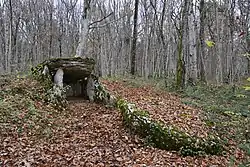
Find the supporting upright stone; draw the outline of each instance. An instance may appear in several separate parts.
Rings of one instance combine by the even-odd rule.
[[[88,99],[89,97],[90,102],[93,102],[94,101],[95,91],[95,85],[94,80],[91,75],[90,75],[87,80],[87,84],[86,88]]]
[[[47,65],[45,65],[43,70],[42,74],[45,76],[49,75],[49,69]]]
[[[94,101],[95,97],[95,81],[97,77],[96,76],[92,74],[94,70],[95,63],[94,59],[90,58],[71,57],[67,58],[55,58],[49,59],[40,64],[34,68],[32,68],[32,72],[41,75],[46,78],[48,76],[49,79],[52,79],[54,86],[53,91],[62,94],[63,92],[58,90],[62,90],[63,86],[67,85],[67,88],[65,89],[67,98],[68,97],[82,97],[91,101]]]
[[[64,73],[62,69],[60,68],[59,68],[56,73],[54,77],[54,84],[62,88],[63,86],[63,79]]]

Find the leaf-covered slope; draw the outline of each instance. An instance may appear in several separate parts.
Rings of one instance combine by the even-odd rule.
[[[18,132],[14,127],[8,134],[0,134],[0,166],[16,166],[20,165],[43,166],[109,166],[153,166],[209,166],[213,165],[224,166],[228,166],[229,160],[229,152],[224,156],[188,157],[180,157],[177,153],[144,146],[138,137],[128,133],[123,126],[121,114],[117,110],[108,108],[100,104],[90,103],[81,99],[69,102],[69,107],[64,111],[60,111],[54,110],[51,106],[44,103],[38,97],[29,99],[34,104],[33,109],[38,110],[44,113],[37,125],[41,124],[46,131],[39,132],[29,135],[29,131]],[[42,89],[36,89],[41,91],[32,90],[28,85],[32,85],[31,80],[22,79],[14,86],[16,90],[24,90],[16,92],[17,96],[13,94],[12,98],[20,97],[21,92],[27,92],[31,93],[30,95],[26,93],[21,97],[26,98],[35,96],[34,91],[38,96],[42,95]],[[230,154],[237,156],[237,160],[242,159],[242,153],[236,150]],[[129,92],[130,88],[121,85],[119,88],[125,92]],[[116,83],[111,83],[105,82],[110,90]],[[0,120],[0,126],[6,126],[6,121]],[[26,110],[15,110],[16,112],[21,111],[27,113],[31,108],[26,108]],[[164,117],[165,113],[159,111],[157,115]],[[28,123],[36,117],[30,117],[26,119]],[[0,102],[4,102],[8,99],[2,96]],[[3,90],[14,88],[11,84]],[[31,133],[37,129],[30,127]],[[15,125],[12,121],[8,126]],[[36,88],[39,88],[39,83],[36,83]],[[158,96],[152,95],[152,98],[158,98]],[[145,88],[144,93],[150,90]],[[136,91],[134,94],[133,98],[136,98]],[[49,120],[49,122],[43,122],[43,120]],[[138,91],[144,91],[139,88]],[[126,98],[132,98],[127,95]],[[21,127],[25,124],[20,124]]]
[[[0,142],[3,143],[0,147],[1,152],[0,161],[5,164],[11,166],[25,162],[35,166],[89,166],[139,166],[144,164],[147,166],[181,166],[196,165],[201,166],[212,165],[216,165],[224,166],[227,162],[226,158],[217,156],[205,157],[181,157],[175,153],[148,147],[143,147],[142,143],[136,136],[132,136],[126,131],[122,125],[121,115],[115,110],[108,109],[101,105],[89,103],[86,101],[79,102],[70,102],[70,106],[68,111],[66,111],[65,116],[60,116],[56,123],[61,125],[50,140],[37,140],[23,136],[18,137],[12,136],[4,137],[0,137]]]
[[[107,89],[117,96],[123,97],[130,102],[134,103],[141,109],[149,111],[150,115],[153,119],[158,120],[162,122],[167,125],[174,125],[184,131],[192,135],[196,135],[200,137],[207,137],[209,129],[201,119],[201,111],[186,105],[182,104],[179,97],[175,95],[158,90],[154,90],[151,86],[137,87],[129,87],[129,88],[120,82],[115,82],[103,81],[103,83]]]

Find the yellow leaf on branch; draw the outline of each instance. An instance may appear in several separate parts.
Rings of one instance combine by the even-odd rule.
[[[209,47],[213,47],[215,44],[213,41],[207,40],[205,41],[207,46]]]

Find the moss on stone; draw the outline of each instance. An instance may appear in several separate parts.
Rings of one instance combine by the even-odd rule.
[[[181,155],[187,156],[191,156],[208,154],[215,155],[221,154],[223,150],[223,147],[219,140],[214,137],[210,137],[206,139],[191,136],[186,133],[179,130],[175,127],[169,126],[165,126],[153,120],[146,114],[146,116],[141,110],[136,109],[135,105],[128,103],[125,100],[121,99],[117,101],[117,108],[121,111],[125,125],[131,130],[146,140],[146,142],[154,147],[166,150],[175,151],[179,151]]]

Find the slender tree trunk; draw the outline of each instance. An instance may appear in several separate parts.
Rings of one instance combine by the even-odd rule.
[[[52,57],[53,57],[52,45],[53,43],[53,1],[51,1],[50,4],[50,11],[49,16],[50,20],[49,29],[49,54],[48,54],[50,59]]]
[[[11,66],[12,50],[12,41],[13,25],[13,19],[12,4],[12,0],[9,0],[9,5],[10,17],[9,32],[9,44],[8,51],[7,66],[7,72],[11,72]]]
[[[179,35],[178,48],[177,47],[178,53],[177,68],[177,72],[176,85],[176,89],[179,90],[179,89],[184,87],[183,77],[184,78],[186,77],[182,74],[184,74],[184,66],[183,53],[183,30],[180,31],[182,31]]]
[[[247,50],[248,58],[247,56],[248,66],[248,76],[250,76],[250,55],[249,57],[250,53],[250,30],[247,30],[247,37],[246,41],[247,45]]]
[[[216,37],[216,41],[217,45],[215,46],[217,59],[216,60],[217,64],[216,62],[216,80],[217,84],[222,83],[222,74],[223,76],[222,71],[222,48],[223,50],[222,45],[223,41],[222,37],[224,26],[222,20],[223,22],[223,19],[221,15],[219,15],[218,6],[216,5],[215,15],[216,17],[215,22],[216,28],[216,32],[217,36]]]
[[[199,73],[199,75],[201,82],[206,82],[205,73],[204,61],[205,51],[205,26],[204,28],[205,24],[205,7],[204,9],[205,2],[204,0],[200,0],[200,32],[199,36],[200,40],[199,43],[200,41],[200,51],[198,57]]]
[[[85,45],[86,45],[88,30],[89,30],[88,26],[89,22],[88,17],[88,13],[90,9],[90,4],[91,0],[84,0],[84,8],[82,16],[82,25],[79,38],[79,44],[76,50],[76,56],[85,57],[86,51]]]
[[[134,75],[135,75],[136,71],[136,50],[137,34],[138,34],[137,31],[137,26],[138,12],[139,0],[135,0],[135,6],[134,17],[133,32],[133,37],[131,51],[131,74]]]
[[[186,22],[185,20],[188,14],[188,0],[185,0],[184,3],[184,5],[181,14],[181,20],[178,36],[178,45],[177,50],[178,54],[177,61],[176,78],[176,89],[179,90],[184,87],[185,81],[185,65],[183,51],[183,43],[184,31],[184,27]]]
[[[168,62],[167,64],[168,60],[167,49],[168,46],[167,46],[165,41],[163,29],[164,29],[164,23],[165,17],[166,5],[167,1],[165,0],[163,2],[163,6],[161,14],[160,27],[160,34],[163,47],[163,69],[162,69],[164,73],[165,76],[168,76],[166,75],[167,73],[166,69],[167,70],[168,68],[167,66]]]

